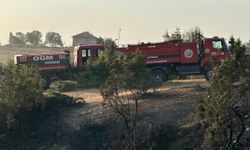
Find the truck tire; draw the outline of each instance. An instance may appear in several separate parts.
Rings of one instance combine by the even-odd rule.
[[[207,81],[211,80],[212,74],[213,74],[213,70],[208,68],[209,67],[205,67],[204,70],[204,74],[205,78]]]
[[[42,78],[41,81],[41,86],[43,90],[47,90],[50,86],[51,80],[48,78]]]
[[[156,70],[152,70],[151,72],[153,76],[153,77],[156,81],[163,82],[167,80],[167,76],[165,72],[161,70],[157,69]]]

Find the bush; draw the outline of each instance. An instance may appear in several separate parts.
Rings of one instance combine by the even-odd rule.
[[[149,89],[151,89],[155,90],[160,84],[156,81],[154,79],[152,75],[149,70],[146,69],[146,66],[145,57],[138,51],[129,55],[120,57],[119,55],[115,53],[115,49],[111,50],[107,47],[105,51],[103,56],[99,57],[96,61],[89,61],[86,66],[86,69],[78,79],[79,88],[80,87],[87,88],[100,87],[104,84],[107,79],[113,72],[112,68],[109,66],[113,63],[118,63],[112,65],[119,65],[116,67],[124,67],[123,74],[126,74],[126,82],[124,82],[123,87],[124,88],[131,88],[136,89],[140,91],[140,93],[147,93]]]
[[[247,127],[246,125],[249,120],[247,116],[248,116],[249,110],[248,99],[249,95],[250,83],[249,77],[250,73],[248,72],[249,68],[249,59],[244,55],[245,51],[245,47],[241,45],[240,39],[235,42],[235,40],[231,38],[231,50],[234,52],[232,57],[226,60],[220,65],[214,68],[207,96],[204,101],[204,103],[200,104],[197,108],[199,116],[202,117],[205,124],[205,131],[203,145],[203,149],[234,149],[241,145],[241,147],[244,140],[243,132],[244,133]]]
[[[145,94],[151,89],[155,90],[160,84],[160,82],[155,81],[150,71],[146,68],[146,64],[145,57],[138,51],[136,51],[136,52],[125,57],[124,62],[124,74],[126,74],[125,80],[126,80],[125,84],[125,88],[136,89],[140,93]]]
[[[107,78],[109,74],[107,67],[107,61],[106,56],[102,56],[95,61],[88,62],[86,66],[86,70],[82,73],[78,79],[78,83],[80,87],[84,88],[88,88],[99,87],[104,83]]]
[[[128,55],[124,57],[118,57],[115,53],[115,48],[113,44],[108,47],[107,64],[106,62],[109,73],[107,79],[101,89],[101,94],[103,98],[103,106],[111,108],[117,116],[119,116],[122,120],[124,124],[126,131],[123,139],[119,143],[120,148],[125,149],[138,149],[140,142],[140,136],[137,131],[138,117],[139,109],[138,96],[147,92],[151,88],[156,88],[152,85],[155,83],[151,74],[146,68],[146,64],[144,56],[141,53],[137,52],[133,54]]]
[[[32,66],[20,65],[18,66],[11,62],[7,62],[9,63],[0,65],[0,112],[2,117],[0,118],[4,122],[0,122],[1,126],[8,128],[8,129],[18,127],[25,131],[32,126],[38,125],[35,123],[39,118],[36,110],[41,110],[44,102],[44,98],[42,89],[40,84],[41,78],[37,71],[36,67]]]

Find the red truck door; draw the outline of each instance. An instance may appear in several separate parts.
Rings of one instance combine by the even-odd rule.
[[[214,38],[210,38],[205,40],[204,47],[204,56],[201,63],[201,67],[203,67],[206,61],[208,61],[212,55],[214,55],[218,57],[218,61],[221,62],[225,60],[225,59],[229,57],[230,54],[229,49],[226,44],[225,40],[220,38],[216,38],[218,37]]]

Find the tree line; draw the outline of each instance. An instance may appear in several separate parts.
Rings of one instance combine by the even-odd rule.
[[[178,40],[184,40],[191,41],[197,38],[197,36],[201,36],[203,33],[200,28],[201,27],[194,27],[189,29],[182,33],[180,27],[176,27],[174,31],[170,33],[169,33],[168,29],[163,36],[163,37],[165,41]]]
[[[195,27],[190,28],[186,30],[182,31],[180,27],[176,26],[175,30],[174,30],[171,32],[170,32],[167,30],[163,35],[163,37],[165,41],[180,40],[191,41],[197,38],[197,36],[202,36],[204,34],[200,27],[197,26]],[[250,39],[249,41],[244,43],[244,45],[247,47],[245,48],[250,48]]]
[[[60,34],[55,32],[47,32],[45,37],[45,41],[43,43],[42,39],[42,35],[43,36],[41,32],[37,30],[33,30],[35,31],[25,33],[25,34],[21,32],[16,32],[15,35],[11,32],[9,34],[9,45],[12,46],[45,46],[56,47],[58,46],[63,47],[63,44],[62,39]]]
[[[20,32],[16,32],[14,35],[11,31],[9,34],[9,44],[7,45],[14,46],[42,46],[59,47],[57,46],[63,47],[64,45],[62,41],[62,38],[60,34],[52,31],[46,33],[45,39],[44,43],[42,40],[42,36],[43,36],[41,32],[37,30],[34,30],[31,32],[24,33]],[[182,40],[191,41],[197,38],[197,35],[200,36],[203,34],[202,29],[201,31],[200,27],[193,27],[188,29],[183,32],[182,32],[180,27],[176,27],[174,31],[170,32],[167,30],[163,35],[164,41],[178,40]],[[104,41],[105,40],[101,37],[99,37],[97,43],[103,43]],[[246,47],[249,48],[250,48],[250,39],[249,41],[245,43]],[[1,47],[1,42],[0,45]]]

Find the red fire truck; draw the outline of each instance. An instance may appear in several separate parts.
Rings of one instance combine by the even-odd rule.
[[[229,50],[225,41],[223,38],[214,37],[212,38],[198,38],[192,42],[188,41],[175,40],[166,42],[156,43],[142,43],[135,45],[130,45],[123,47],[117,48],[117,51],[126,54],[133,53],[139,51],[145,56],[146,60],[147,66],[151,71],[155,79],[161,81],[166,81],[171,74],[183,75],[204,74],[207,79],[210,75],[211,71],[206,65],[207,60],[213,55],[216,55],[219,61],[224,61],[229,55]],[[55,76],[63,76],[68,73],[77,73],[84,70],[86,64],[88,60],[92,59],[93,60],[102,54],[105,48],[104,44],[94,44],[92,45],[84,45],[76,46],[71,54],[68,52],[50,54],[32,55],[16,55],[14,59],[16,64],[22,64],[33,63],[37,64],[40,71],[44,79],[44,83],[46,88],[48,88],[51,78]]]
[[[161,81],[166,81],[171,74],[183,75],[204,74],[207,80],[211,74],[210,68],[206,66],[206,63],[212,55],[216,55],[220,62],[225,60],[230,55],[229,49],[224,39],[217,37],[211,38],[198,38],[192,42],[188,41],[184,41],[178,40],[171,41],[158,43],[142,43],[135,45],[129,45],[125,47],[120,47],[116,50],[125,54],[134,53],[135,51],[139,51],[145,56],[146,60],[147,66],[151,71],[155,79]],[[82,45],[74,48],[74,53],[75,59],[75,64],[74,64],[76,68],[84,68],[84,65],[89,58],[97,57],[102,53],[105,47],[102,45]]]

